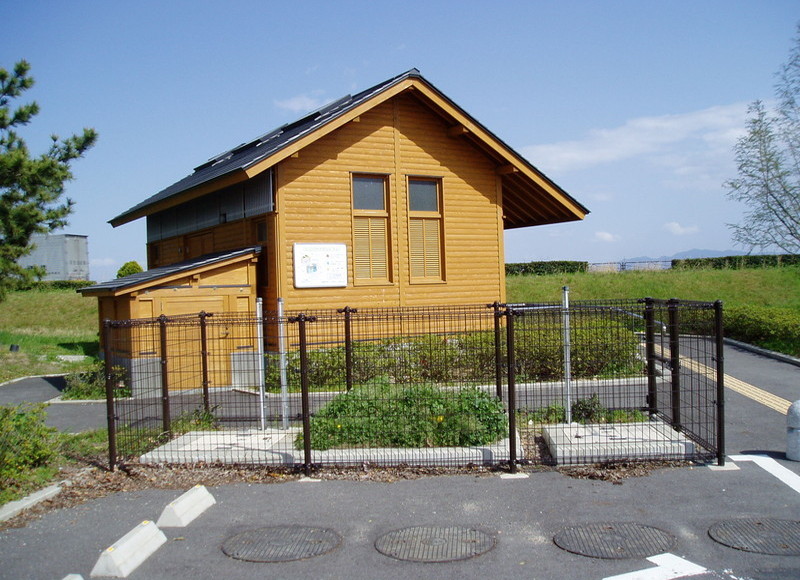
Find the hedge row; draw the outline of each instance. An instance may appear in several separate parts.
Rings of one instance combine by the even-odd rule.
[[[60,290],[77,290],[96,284],[92,281],[80,280],[60,280],[56,281],[41,281],[19,282],[15,285],[14,290],[21,291],[28,291],[33,290],[37,291]]]
[[[728,308],[725,312],[725,335],[730,338],[772,350],[800,357],[800,312],[794,309],[750,306]]]
[[[541,275],[588,272],[588,262],[576,261],[533,261],[535,262],[517,263],[509,263],[505,265],[506,271],[506,275]]]
[[[736,270],[740,269],[774,267],[800,265],[800,255],[782,254],[784,255],[754,255],[732,256],[712,258],[682,259],[678,259],[672,260],[671,264],[673,269],[691,270],[710,269],[725,269]]]

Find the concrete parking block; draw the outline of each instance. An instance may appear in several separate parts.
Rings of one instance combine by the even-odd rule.
[[[145,520],[111,546],[102,552],[90,575],[92,577],[103,576],[121,578],[125,578],[140,565],[162,545],[168,540],[154,522]]]
[[[216,503],[215,499],[205,486],[201,485],[197,485],[166,506],[163,511],[156,524],[159,528],[166,527],[184,527],[202,514],[207,509]]]

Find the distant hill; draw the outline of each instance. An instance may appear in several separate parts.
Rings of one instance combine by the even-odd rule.
[[[676,259],[690,259],[718,257],[735,256],[744,254],[743,250],[726,250],[722,251],[702,249],[693,249],[677,253],[671,256],[662,256],[657,258],[645,256],[641,256],[623,259],[621,262],[646,262],[669,261]]]

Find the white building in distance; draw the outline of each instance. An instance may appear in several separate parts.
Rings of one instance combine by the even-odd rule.
[[[46,270],[46,274],[42,279],[46,281],[75,280],[89,280],[88,236],[71,234],[34,234],[31,239],[36,248],[28,255],[20,258],[19,263],[22,267],[43,266]]]

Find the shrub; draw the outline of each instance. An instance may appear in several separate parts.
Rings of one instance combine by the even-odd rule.
[[[11,407],[0,406],[0,489],[9,486],[25,471],[46,465],[58,454],[58,440],[56,430],[45,425],[45,413],[43,404],[35,405],[24,404],[19,406]]]
[[[424,385],[406,386],[384,383],[358,387],[337,397],[315,414],[311,421],[311,444],[316,449],[359,446],[390,447],[468,446],[489,444],[507,434],[507,421],[501,401],[476,388],[469,388],[455,392]],[[302,435],[295,441],[298,448],[303,446]]]
[[[505,265],[506,275],[545,275],[588,272],[588,262],[574,261],[534,261],[525,263],[509,263]]]
[[[734,339],[800,357],[800,312],[794,309],[747,306],[744,307],[733,307],[726,310],[724,316],[725,335]]]
[[[95,363],[89,370],[72,373],[65,376],[66,386],[62,394],[62,399],[69,400],[95,400],[106,399],[105,364],[101,361]],[[114,386],[114,396],[118,398],[131,396],[130,388],[125,382],[126,374],[123,367],[112,367],[112,379]]]
[[[795,255],[785,254],[783,255],[750,255],[719,257],[715,258],[681,259],[672,260],[672,268],[685,270],[689,269],[693,270],[704,269],[730,269],[734,270],[750,268],[764,268],[796,265],[800,265],[800,255]]]
[[[596,423],[604,424],[614,423],[643,422],[647,420],[647,416],[639,410],[625,409],[609,409],[603,406],[596,392],[591,397],[577,400],[571,406],[571,421],[583,424]],[[550,405],[526,412],[522,419],[535,424],[553,424],[566,422],[566,411],[563,405],[555,402]]]

